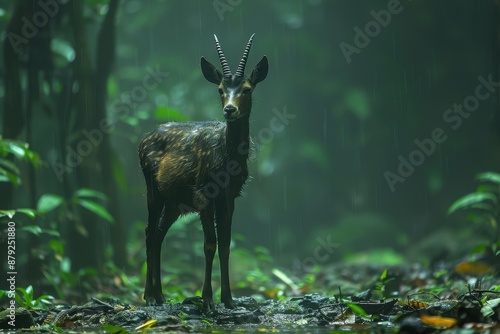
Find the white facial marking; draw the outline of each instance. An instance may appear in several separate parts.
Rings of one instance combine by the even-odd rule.
[[[233,92],[232,90],[228,92],[228,99],[226,105],[234,105],[233,100],[234,102],[235,96],[234,90]]]

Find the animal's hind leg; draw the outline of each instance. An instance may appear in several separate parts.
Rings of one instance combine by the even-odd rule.
[[[162,243],[166,234],[168,230],[179,216],[179,210],[175,208],[169,207],[166,203],[163,207],[163,209],[159,225],[158,226],[156,235],[153,240],[152,257],[152,263],[153,263],[151,275],[152,275],[152,285],[154,294],[154,298],[157,304],[161,304],[165,303],[165,299],[162,293],[160,266],[161,262],[161,249]]]
[[[157,239],[160,217],[164,204],[164,199],[158,191],[158,186],[153,176],[149,175],[145,173],[145,177],[147,186],[147,194],[148,222],[145,230],[146,238],[147,272],[145,291],[144,295],[147,305],[153,305],[159,301],[161,302],[161,286],[154,274],[159,273],[159,268],[155,268],[155,266],[159,266],[159,262],[155,258],[158,251]]]

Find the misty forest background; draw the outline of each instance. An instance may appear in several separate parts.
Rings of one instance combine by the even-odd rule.
[[[500,126],[498,93],[490,94],[466,117],[450,122],[443,119],[448,109],[474,95],[482,79],[499,81],[500,9],[499,1],[416,1],[402,0],[387,24],[372,23],[371,37],[356,36],[382,11],[400,1],[332,1],[310,0],[257,1],[77,0],[62,1],[2,0],[0,6],[1,55],[0,76],[2,162],[13,173],[3,175],[0,184],[0,210],[35,209],[18,211],[11,219],[4,211],[0,226],[4,234],[9,220],[16,223],[17,286],[33,285],[36,291],[55,294],[65,287],[75,287],[76,298],[84,293],[85,287],[103,289],[103,277],[135,278],[139,293],[144,281],[146,208],[145,185],[139,166],[137,148],[142,137],[161,122],[223,119],[216,87],[204,79],[199,66],[201,56],[218,65],[213,36],[217,34],[230,64],[234,69],[251,34],[256,32],[247,67],[247,74],[265,53],[270,59],[270,75],[255,89],[250,131],[256,144],[255,159],[249,164],[252,176],[243,198],[237,200],[234,218],[232,264],[233,275],[251,272],[243,281],[255,278],[264,265],[291,273],[296,269],[313,270],[341,261],[378,261],[390,263],[430,262],[440,259],[459,259],[492,234],[490,226],[471,222],[465,213],[446,214],[453,201],[477,188],[477,173],[500,170]],[[198,221],[190,215],[173,226],[163,246],[163,269],[172,285],[188,282],[199,289],[203,271],[203,238]],[[420,164],[408,172],[403,182],[387,183],[387,172],[397,174],[400,163],[419,148],[415,142],[430,139],[437,128],[442,129],[440,140]],[[28,37],[24,25],[51,2],[53,14]],[[323,248],[320,261],[314,251],[326,243],[335,245],[334,250]],[[17,146],[11,139],[29,144],[29,151]],[[7,239],[0,239],[2,258]],[[22,39],[8,38],[10,32]]]

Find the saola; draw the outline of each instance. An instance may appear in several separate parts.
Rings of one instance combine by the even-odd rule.
[[[247,78],[244,73],[254,34],[249,40],[234,76],[231,72],[218,40],[214,34],[216,47],[222,68],[222,73],[214,66],[202,57],[201,68],[204,76],[208,81],[217,85],[222,104],[222,112],[227,122],[208,121],[204,122],[173,122],[160,125],[142,140],[139,147],[140,162],[147,186],[148,225],[146,229],[147,275],[144,297],[148,305],[165,303],[165,299],[162,293],[160,273],[160,255],[161,245],[169,228],[182,213],[199,212],[204,233],[205,275],[202,296],[204,306],[208,309],[214,309],[211,281],[213,261],[218,244],[221,275],[221,300],[227,308],[233,308],[234,304],[231,293],[228,267],[230,248],[232,219],[235,198],[239,196],[248,176],[247,164],[249,147],[249,121],[252,105],[252,94],[257,84],[266,78],[268,71],[268,61],[265,55]]]

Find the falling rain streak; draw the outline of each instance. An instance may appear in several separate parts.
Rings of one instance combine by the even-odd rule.
[[[327,113],[327,109],[325,109],[324,112],[323,129],[324,149],[325,148],[326,150],[327,146]]]

